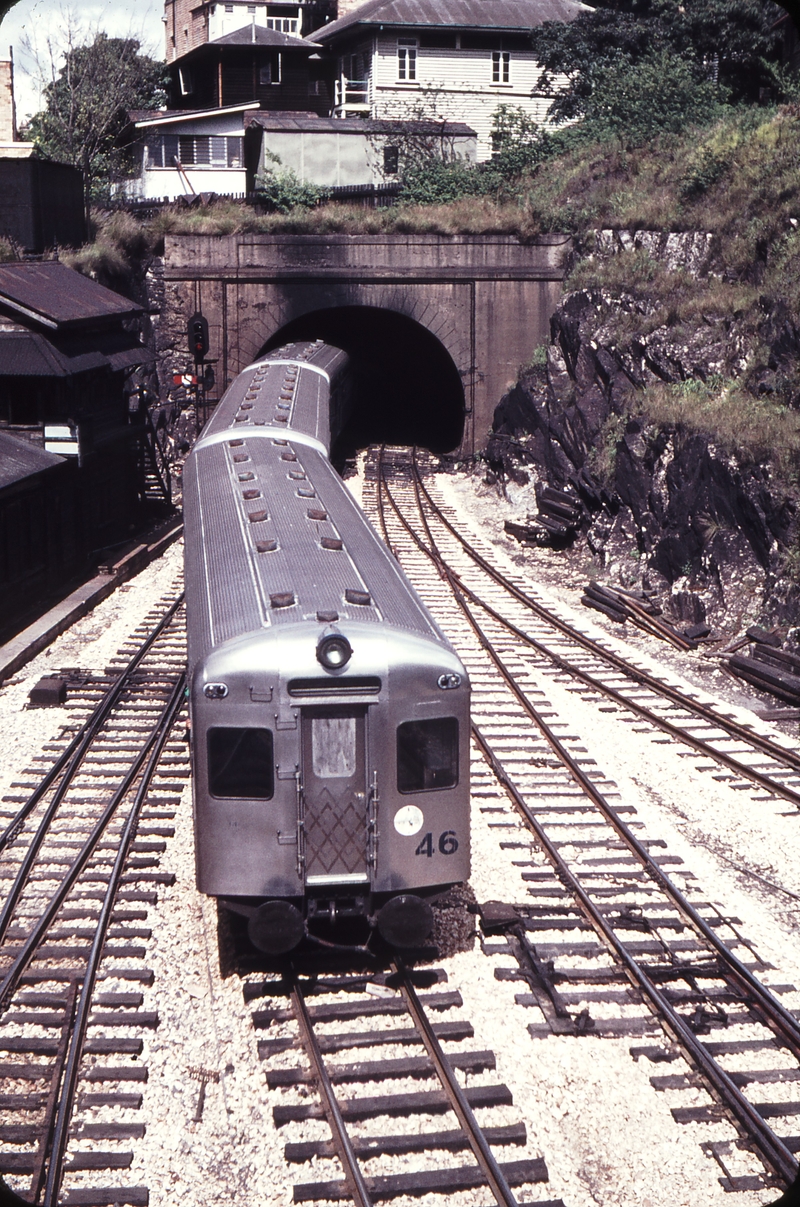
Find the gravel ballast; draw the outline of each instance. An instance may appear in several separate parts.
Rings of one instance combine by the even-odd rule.
[[[190,795],[184,792],[161,868],[177,876],[149,912],[148,964],[156,974],[142,1008],[159,1011],[160,1026],[146,1036],[142,1060],[149,1069],[140,1119],[148,1125],[144,1139],[133,1144],[134,1162],[123,1182],[149,1186],[152,1207],[175,1203],[204,1207],[209,1203],[251,1207],[291,1203],[293,1181],[342,1176],[335,1161],[319,1160],[311,1172],[287,1167],[282,1154],[285,1141],[327,1137],[327,1127],[317,1120],[277,1131],[272,1120],[272,1106],[287,1101],[286,1091],[268,1091],[239,977],[220,975],[215,904],[196,894]],[[549,1185],[524,1192],[522,1201],[562,1198],[566,1207],[754,1207],[774,1201],[776,1189],[726,1194],[718,1183],[720,1168],[702,1152],[701,1141],[735,1137],[729,1124],[678,1125],[669,1108],[710,1101],[703,1090],[656,1093],[648,1077],[665,1069],[630,1056],[632,1041],[560,1036],[534,1041],[526,1030],[536,1011],[514,1004],[521,985],[495,980],[495,967],[512,967],[510,956],[484,955],[477,940],[472,948],[436,962],[465,1001],[456,1016],[469,1019],[476,1032],[468,1047],[493,1049],[498,1069],[466,1078],[467,1085],[503,1081],[513,1090],[514,1108],[493,1108],[481,1121],[495,1123],[526,1119],[529,1133],[526,1149],[499,1150],[502,1160],[542,1154],[550,1172]],[[799,903],[789,893],[800,894],[799,814],[785,804],[758,800],[758,790],[736,791],[695,766],[700,759],[682,757],[545,675],[541,687],[606,775],[617,783],[622,802],[633,805],[650,838],[662,838],[696,875],[707,897],[741,919],[741,931],[776,968],[768,976],[782,982],[800,980]],[[3,761],[0,792],[4,792],[61,726],[60,709],[26,709],[29,688],[54,667],[101,672],[141,618],[173,584],[180,567],[181,547],[177,545],[98,607],[0,689]],[[526,882],[497,837],[526,839],[509,810],[509,829],[491,829],[484,795],[473,798],[473,888],[476,899],[526,900]],[[522,560],[535,571],[539,563],[504,541],[495,503],[477,497],[471,480],[441,475],[437,484],[485,539],[497,534],[497,550],[517,572]],[[568,602],[578,593],[543,585],[534,572],[535,585],[586,631],[608,632],[621,651],[668,663],[670,670],[691,679],[695,656],[674,656],[655,641],[637,635],[627,643]],[[216,1073],[220,1081],[208,1083],[203,1119],[194,1123],[201,1069]],[[488,1191],[453,1195],[453,1207],[480,1207],[489,1201]],[[409,1129],[408,1121],[369,1121],[362,1133]],[[761,1164],[741,1152],[731,1158],[735,1173],[758,1172]],[[389,1059],[401,1053],[383,1047],[358,1052],[358,1059]],[[292,1050],[274,1060],[284,1068],[303,1062]],[[291,1024],[277,1024],[268,1035],[290,1034]],[[313,1095],[311,1089],[293,1089],[297,1102]],[[669,1073],[687,1071],[679,1060],[668,1066]],[[401,1207],[434,1199],[397,1199]],[[413,1169],[416,1158],[408,1157],[396,1168]],[[695,679],[709,691],[707,671]],[[441,1117],[421,1122],[442,1127]]]

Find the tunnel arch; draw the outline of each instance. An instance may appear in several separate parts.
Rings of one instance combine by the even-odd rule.
[[[418,445],[438,454],[457,450],[464,436],[465,396],[461,377],[449,352],[434,334],[417,321],[394,310],[372,306],[346,305],[311,311],[289,321],[277,330],[260,350],[262,355],[288,342],[305,339],[322,339],[346,350],[353,362],[355,396],[353,414],[336,446],[339,457],[346,457],[369,444],[381,443]]]

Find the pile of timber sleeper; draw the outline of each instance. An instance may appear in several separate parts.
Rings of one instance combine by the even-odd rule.
[[[631,621],[644,631],[667,641],[677,648],[684,651],[696,648],[696,640],[708,634],[708,628],[705,624],[695,625],[681,633],[661,618],[661,608],[642,593],[635,593],[619,588],[611,589],[591,580],[586,586],[581,601],[584,605],[601,612],[618,623]]]
[[[538,511],[536,515],[527,515],[527,524],[521,524],[510,521],[505,522],[504,531],[524,544],[542,546],[571,540],[579,527],[583,516],[583,507],[580,500],[568,493],[546,486],[537,491],[537,501]]]
[[[747,635],[733,649],[752,642],[750,656],[733,652],[727,664],[730,671],[760,690],[771,694],[796,707],[800,706],[800,655],[780,649],[780,638],[755,626],[747,631]]]

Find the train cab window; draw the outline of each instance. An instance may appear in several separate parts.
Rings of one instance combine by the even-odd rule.
[[[215,727],[208,730],[208,764],[209,788],[212,796],[226,798],[271,799],[274,792],[273,734],[267,728],[249,728]]]
[[[455,717],[404,722],[397,728],[397,778],[398,790],[403,793],[450,788],[458,783],[458,722]]]

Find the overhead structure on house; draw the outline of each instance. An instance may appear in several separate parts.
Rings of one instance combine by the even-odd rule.
[[[569,22],[590,9],[576,0],[368,0],[308,36],[335,59],[333,116],[342,117],[361,116],[379,120],[416,118],[465,121],[478,132],[478,160],[490,158],[492,117],[500,103],[518,107],[539,124],[546,125],[553,92],[540,87],[542,72],[527,36],[531,29],[549,21]]]

